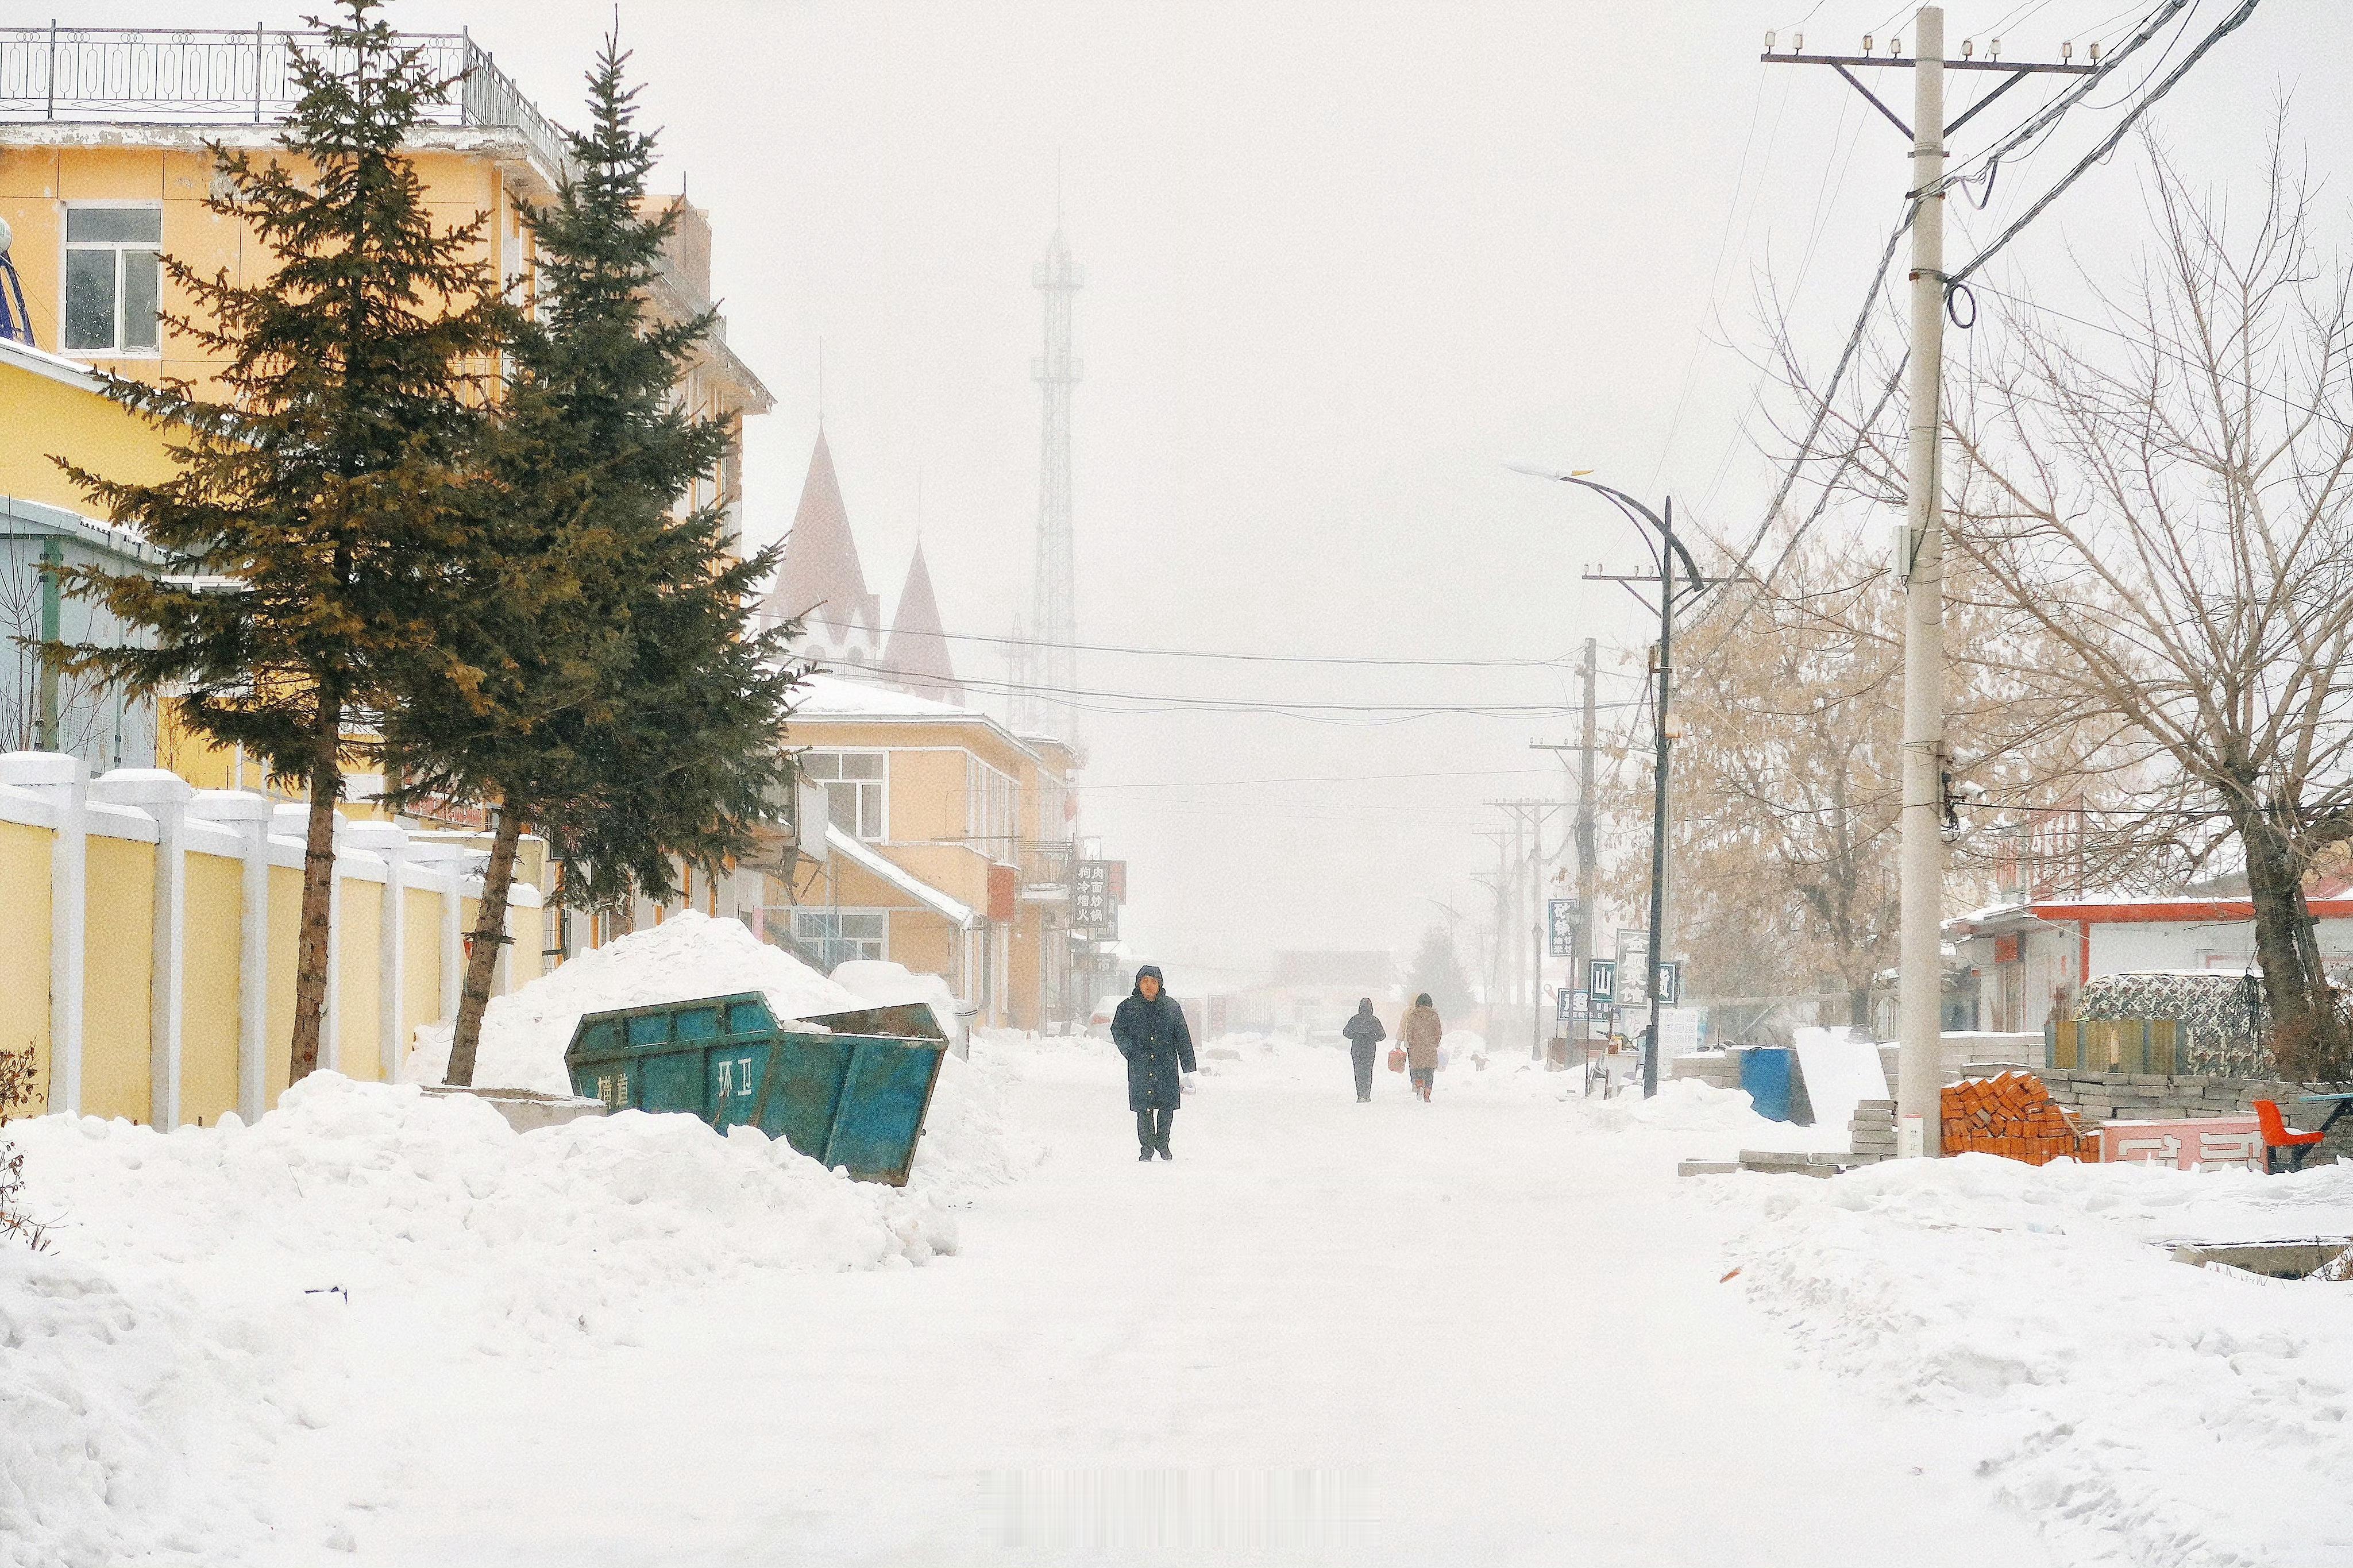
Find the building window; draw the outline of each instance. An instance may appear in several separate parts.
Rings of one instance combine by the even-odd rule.
[[[886,837],[885,797],[885,754],[881,752],[811,752],[800,759],[805,776],[822,784],[826,790],[831,824],[862,841],[881,841]]]
[[[1017,784],[1012,777],[966,754],[967,798],[966,839],[972,846],[999,861],[1010,860],[1018,837]]]
[[[63,346],[68,352],[109,354],[153,353],[159,349],[161,206],[69,205],[66,212],[66,232]]]
[[[797,907],[792,910],[792,931],[797,943],[816,956],[822,967],[828,971],[843,962],[887,959],[889,910],[857,908]]]

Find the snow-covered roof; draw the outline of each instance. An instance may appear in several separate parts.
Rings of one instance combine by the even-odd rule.
[[[95,392],[102,389],[104,382],[90,365],[36,348],[13,339],[0,339],[0,361],[6,361],[44,377]]]
[[[969,930],[978,922],[973,910],[913,875],[839,826],[828,822],[826,837],[829,852],[840,855],[944,917],[960,930]]]
[[[946,702],[834,674],[818,674],[807,677],[798,689],[793,714],[797,717],[951,719],[988,722],[985,715]]]

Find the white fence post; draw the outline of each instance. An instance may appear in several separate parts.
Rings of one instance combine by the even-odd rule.
[[[0,756],[0,782],[37,790],[50,805],[54,817],[51,865],[50,933],[50,1110],[79,1114],[82,1105],[82,1085],[86,914],[87,830],[83,799],[87,772],[81,758],[63,753],[20,752]]]
[[[269,830],[273,809],[266,797],[248,791],[198,791],[189,803],[191,816],[237,826],[242,839],[238,1004],[237,1096],[239,1116],[249,1124],[260,1118],[266,1108],[266,1066],[269,958]]]
[[[154,820],[158,831],[154,853],[150,1016],[150,1123],[167,1132],[179,1124],[181,1110],[183,1017],[185,991],[185,872],[184,818],[194,787],[166,769],[114,769],[93,782],[88,793],[90,800],[141,809]]]
[[[465,963],[462,903],[465,879],[465,860],[461,858],[450,860],[442,867],[448,879],[445,889],[442,906],[440,986],[443,1017],[454,1024],[459,1009]]]
[[[382,1078],[385,1082],[396,1082],[406,1043],[401,1037],[402,1001],[405,985],[405,898],[408,835],[393,823],[364,821],[352,826],[347,836],[351,846],[375,853],[384,859],[385,869],[377,958],[379,989],[377,1026]]]

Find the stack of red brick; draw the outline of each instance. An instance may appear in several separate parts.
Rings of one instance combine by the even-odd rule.
[[[2094,1163],[2099,1157],[2097,1137],[2081,1131],[2069,1112],[2052,1098],[2042,1082],[2031,1074],[2004,1072],[1995,1077],[1947,1086],[1942,1092],[1943,1149],[1947,1155],[1968,1152],[1987,1152],[2038,1165],[2066,1156]]]

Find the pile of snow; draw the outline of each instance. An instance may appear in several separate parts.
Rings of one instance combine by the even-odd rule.
[[[564,1095],[572,1090],[563,1055],[583,1014],[752,991],[765,993],[777,1019],[796,1019],[871,1005],[869,1000],[755,936],[739,921],[685,911],[571,959],[509,995],[491,999],[485,1011],[473,1082],[477,1087],[522,1089]],[[400,1075],[404,1082],[440,1082],[445,1078],[451,1031],[447,1022],[420,1026]]]
[[[927,1004],[954,1055],[965,1057],[968,1050],[965,1020],[958,1008],[956,997],[944,977],[931,973],[915,973],[895,962],[873,960],[855,960],[837,964],[829,978],[859,997],[869,1006]]]
[[[1044,1144],[1016,1130],[1006,1110],[1006,1091],[1019,1074],[1003,1054],[984,1049],[966,1058],[945,1053],[910,1174],[909,1188],[937,1203],[968,1207],[987,1189],[1008,1183],[1033,1169],[1045,1154]]]
[[[628,1342],[652,1302],[694,1300],[716,1281],[757,1271],[902,1268],[955,1249],[955,1222],[927,1187],[952,1194],[990,1178],[986,1119],[959,1115],[952,1089],[940,1147],[926,1150],[927,1174],[905,1191],[851,1182],[747,1128],[722,1139],[691,1117],[627,1112],[518,1135],[485,1103],[318,1074],[297,1086],[259,1123],[158,1132],[126,1122],[58,1115],[10,1125],[26,1156],[31,1209],[52,1226],[50,1251],[0,1250],[0,1563],[121,1562],[172,1540],[207,1542],[331,1525],[300,1514],[301,1487],[266,1488],[223,1479],[210,1466],[274,1466],[276,1447],[334,1422],[364,1380],[384,1375],[341,1339],[356,1323],[386,1324],[453,1357],[565,1354],[565,1341]]]
[[[2202,1270],[2171,1261],[2166,1242],[2280,1239],[2353,1234],[2353,1165],[2269,1178],[2244,1172],[2187,1173],[2137,1164],[2030,1166],[1978,1153],[1950,1159],[1889,1163],[1828,1182],[1758,1178],[1707,1184],[1718,1202],[1758,1204],[1766,1217],[1736,1247],[1751,1297],[1827,1363],[1891,1398],[1925,1404],[1966,1421],[1986,1445],[1980,1472],[2052,1535],[2073,1562],[2151,1568],[2210,1564],[2320,1565],[2353,1562],[2353,1495],[2346,1488],[2348,1419],[2353,1419],[2353,1287]]]

